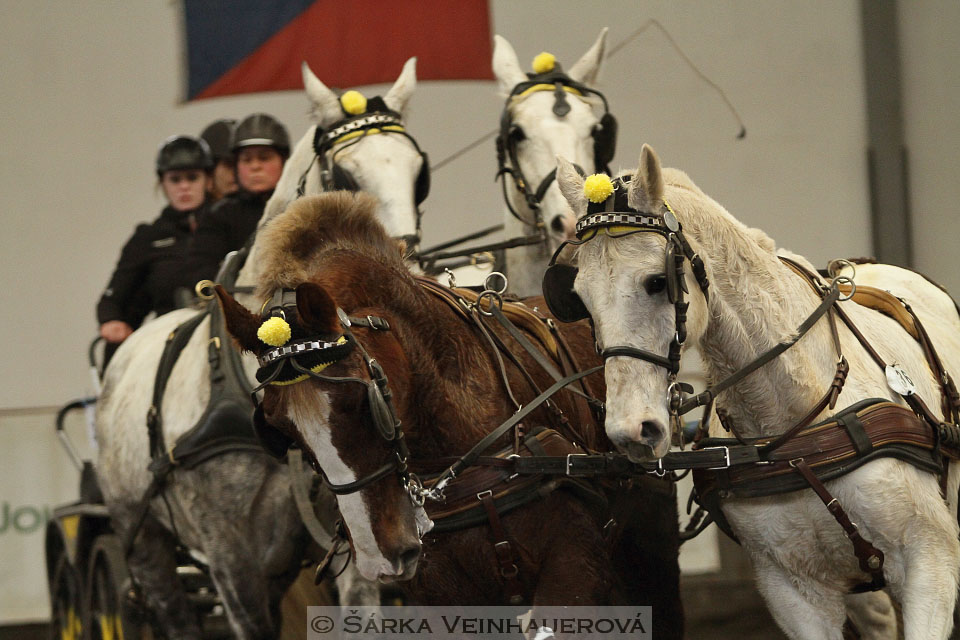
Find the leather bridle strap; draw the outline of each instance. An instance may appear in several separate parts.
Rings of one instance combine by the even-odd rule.
[[[731,375],[704,391],[682,402],[678,410],[679,414],[682,415],[697,407],[705,405],[713,399],[720,393],[738,383],[751,373],[773,360],[795,344],[833,307],[839,297],[840,293],[838,287],[831,287],[819,305],[798,328],[796,332],[792,337],[777,344]]]
[[[639,348],[624,346],[618,346],[605,349],[600,353],[604,360],[612,357],[623,356],[643,360],[667,369],[673,373],[676,373],[673,361],[669,358]]]

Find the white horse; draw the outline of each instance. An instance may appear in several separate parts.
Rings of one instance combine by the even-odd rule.
[[[702,258],[709,281],[709,302],[689,277],[688,344],[699,347],[711,382],[718,382],[777,343],[796,333],[798,326],[821,302],[808,283],[779,261],[774,242],[762,231],[742,225],[677,169],[662,169],[655,153],[646,145],[628,193],[631,208],[659,214],[668,203],[692,249]],[[898,460],[887,457],[867,463],[847,475],[825,483],[863,535],[885,554],[884,573],[891,594],[902,605],[905,639],[945,639],[950,632],[960,564],[956,503],[958,484],[957,464],[951,466],[946,493],[949,505],[941,497],[937,477]],[[841,639],[846,589],[864,579],[845,533],[813,491],[802,490],[770,497],[721,500],[722,510],[750,557],[759,588],[779,625],[792,639]],[[674,308],[663,291],[665,239],[657,233],[636,233],[620,237],[602,233],[578,247],[573,257],[579,268],[574,287],[593,318],[599,347],[625,346],[665,355],[675,330]],[[825,392],[836,372],[836,353],[827,319],[821,320],[790,349],[722,394],[717,401],[745,437],[773,436],[799,420]],[[667,393],[668,376],[664,368],[636,358],[614,356],[607,360],[607,434],[630,455],[665,455],[670,445]],[[960,319],[948,296],[921,277],[899,268],[867,267],[873,281],[910,302],[924,324],[948,371],[960,373]],[[887,363],[899,363],[916,384],[917,394],[940,416],[940,390],[917,343],[891,318],[851,302],[839,303]],[[868,397],[903,402],[888,386],[885,375],[844,325],[839,324],[842,350],[851,368],[836,411]],[[557,181],[574,210],[582,216],[587,208],[582,179],[570,164],[561,159]],[[823,420],[835,412],[825,409],[816,419]],[[723,434],[714,420],[711,436]]]
[[[561,116],[554,112],[556,100],[553,85],[540,84],[533,90],[516,92],[517,85],[531,81],[521,67],[514,49],[506,39],[496,35],[492,64],[500,91],[509,99],[505,109],[509,112],[503,121],[500,135],[506,144],[515,145],[518,166],[514,166],[509,154],[505,159],[509,169],[522,171],[528,192],[535,195],[541,184],[556,169],[556,157],[561,154],[589,172],[602,171],[605,167],[595,167],[595,143],[601,138],[609,143],[612,156],[613,138],[600,131],[600,120],[596,112],[598,97],[568,91],[564,92],[570,111]],[[506,258],[511,292],[524,296],[539,295],[541,278],[552,253],[572,232],[575,220],[555,183],[550,185],[539,200],[540,218],[545,226],[546,243],[509,249]],[[504,217],[505,238],[538,234],[541,230],[535,225],[537,213],[532,209],[516,180],[504,174],[508,204]],[[584,85],[593,85],[599,73],[604,54],[607,29],[603,29],[594,44],[566,73],[569,78]]]
[[[174,530],[182,544],[204,556],[237,638],[273,638],[279,626],[278,601],[301,565],[307,533],[294,506],[286,467],[262,452],[229,452],[204,462],[192,470],[176,469],[168,476],[164,493],[171,507],[156,497],[134,543],[129,565],[166,637],[199,638],[199,631],[176,575]],[[135,526],[136,507],[151,481],[150,457],[145,419],[152,398],[154,379],[168,333],[198,312],[183,308],[160,317],[135,332],[117,351],[106,372],[97,408],[98,476],[115,525],[121,536]],[[337,142],[328,153],[342,152],[335,160],[352,173],[359,186],[378,198],[383,222],[393,235],[414,234],[418,226],[413,187],[422,167],[422,156],[403,135],[366,135],[347,148]],[[169,447],[200,419],[210,395],[208,355],[209,318],[204,320],[194,333],[172,370],[162,403],[163,437]],[[294,198],[301,183],[308,194],[322,191],[311,144],[316,126],[325,128],[345,117],[337,98],[304,65],[304,81],[317,121],[295,147],[261,222],[278,213]],[[374,584],[363,581],[351,566],[339,584],[342,601],[375,605],[380,599]],[[415,59],[411,59],[383,100],[390,109],[402,114],[416,85]],[[254,282],[258,268],[258,245],[256,241],[236,284]],[[250,356],[243,363],[251,381],[257,365]]]

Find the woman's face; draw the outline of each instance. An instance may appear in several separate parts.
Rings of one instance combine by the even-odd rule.
[[[216,164],[213,174],[213,183],[212,192],[215,198],[219,198],[236,191],[237,187],[234,161],[232,159],[222,159]]]
[[[263,193],[274,189],[280,178],[283,166],[283,157],[273,147],[256,145],[242,148],[237,153],[237,175],[240,186],[252,193]]]
[[[206,173],[198,169],[186,169],[184,170],[172,170],[164,172],[161,179],[161,184],[167,199],[172,207],[178,211],[186,211],[195,209],[203,203],[209,184],[209,179]]]

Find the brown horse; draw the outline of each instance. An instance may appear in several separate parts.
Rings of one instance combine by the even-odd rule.
[[[265,257],[257,292],[265,299],[262,315],[252,314],[218,288],[229,329],[240,346],[261,358],[260,381],[266,382],[260,410],[268,430],[300,447],[335,491],[360,573],[382,581],[405,580],[402,586],[414,602],[437,604],[504,604],[513,588],[526,604],[541,605],[629,604],[653,606],[658,637],[682,637],[682,612],[678,596],[677,515],[674,493],[659,480],[640,478],[611,487],[543,476],[513,480],[529,488],[532,499],[508,512],[501,489],[510,482],[503,477],[492,492],[497,513],[490,516],[479,500],[488,485],[464,487],[466,480],[479,483],[480,471],[462,474],[446,488],[477,507],[460,513],[460,519],[437,518],[437,531],[422,507],[425,490],[413,472],[433,473],[447,467],[554,381],[501,325],[451,302],[438,284],[427,285],[409,272],[403,261],[403,246],[390,238],[373,216],[374,201],[364,195],[341,192],[298,200],[261,231]],[[496,476],[495,451],[529,453],[540,444],[566,451],[607,450],[610,444],[587,402],[565,390],[526,417],[518,431],[505,434],[482,458]],[[599,363],[589,325],[582,323],[553,328],[568,351],[564,362],[590,367]],[[451,511],[451,505],[427,503],[431,516]],[[603,395],[602,381],[593,380],[582,388]],[[542,347],[555,334],[539,335],[528,339]],[[510,347],[513,357],[493,346],[499,342]],[[525,302],[543,308],[541,298]]]

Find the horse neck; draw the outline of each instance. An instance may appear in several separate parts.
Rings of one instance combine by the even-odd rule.
[[[706,366],[708,380],[711,384],[721,381],[778,343],[795,334],[797,328],[817,306],[820,300],[808,283],[785,266],[774,253],[772,241],[758,230],[745,227],[716,205],[718,211],[700,216],[685,216],[682,221],[686,233],[696,241],[710,280],[709,319],[698,344]],[[726,410],[742,435],[750,437],[780,433],[804,416],[820,398],[832,380],[836,356],[827,319],[823,318],[798,343],[721,395],[717,404]]]
[[[333,290],[347,292],[346,296],[336,298],[346,310],[363,308],[380,309],[390,317],[391,332],[400,344],[409,367],[409,388],[403,393],[395,393],[395,406],[404,414],[403,423],[412,427],[408,435],[412,453],[415,459],[463,453],[486,434],[483,428],[494,420],[487,415],[502,412],[503,394],[478,337],[445,303],[423,289],[410,275],[379,264],[368,264],[358,268],[356,264],[348,269],[332,267],[322,271],[321,282],[332,283]]]
[[[541,280],[549,262],[550,254],[544,243],[513,248],[506,251],[506,265],[510,292],[523,297],[527,297],[541,294]],[[536,234],[536,228],[518,220],[505,208],[504,219],[504,232],[507,239]],[[533,219],[534,214],[522,203],[522,199],[514,199],[513,205],[519,213]]]

